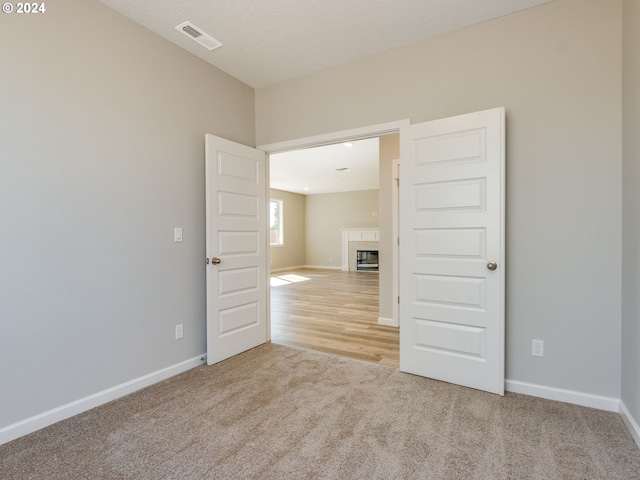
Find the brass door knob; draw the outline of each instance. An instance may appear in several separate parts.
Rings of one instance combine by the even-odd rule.
[[[487,268],[492,271],[497,269],[497,264],[494,262],[490,262],[487,264]]]

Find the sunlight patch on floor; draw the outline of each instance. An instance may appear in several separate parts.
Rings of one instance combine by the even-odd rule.
[[[270,283],[272,287],[274,287],[310,280],[310,278],[298,275],[292,274],[287,274],[279,276],[272,276],[270,279]]]

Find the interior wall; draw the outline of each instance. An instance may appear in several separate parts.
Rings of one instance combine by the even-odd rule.
[[[623,193],[622,281],[622,401],[637,423],[640,422],[640,349],[640,264],[640,137],[638,133],[640,129],[640,3],[636,0],[625,0],[623,14],[623,95],[622,99],[623,111],[623,159],[622,163]]]
[[[551,3],[258,90],[256,94],[256,128],[258,145],[273,143],[410,118],[413,123],[501,106],[507,109],[507,216],[506,369],[507,379],[619,399],[621,359],[621,50],[622,0],[558,0]],[[545,340],[545,358],[531,357],[531,339]]]
[[[270,192],[271,199],[283,200],[283,228],[284,244],[280,246],[272,246],[270,249],[271,258],[270,259],[272,270],[302,266],[305,265],[305,209],[306,199],[305,195],[275,189],[271,189]]]
[[[393,302],[398,300],[393,298],[393,222],[393,184],[393,160],[399,159],[400,151],[400,134],[392,134],[379,137],[379,213],[378,220],[380,231],[379,254],[379,317],[389,320],[393,320]]]
[[[254,90],[94,0],[58,0],[39,15],[3,15],[0,31],[0,106],[0,223],[4,232],[0,252],[0,300],[3,330],[0,336],[0,429],[15,422],[196,357],[205,352],[205,223],[204,134],[211,133],[254,146]],[[174,243],[174,227],[183,227],[184,242]],[[184,324],[184,339],[175,340],[174,326]]]
[[[306,227],[305,262],[307,266],[318,267],[341,268],[342,250],[342,237],[341,228],[367,228],[378,227],[378,189],[357,191],[307,195],[305,222]]]

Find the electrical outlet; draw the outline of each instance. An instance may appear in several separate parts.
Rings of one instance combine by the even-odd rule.
[[[532,340],[532,356],[543,357],[544,357],[544,341],[540,340],[534,340],[536,339]]]
[[[183,337],[183,324],[179,324],[175,326],[175,338],[176,340],[184,338]]]

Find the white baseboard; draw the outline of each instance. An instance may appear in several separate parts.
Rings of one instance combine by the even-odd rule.
[[[304,265],[301,265],[297,266],[293,266],[281,268],[271,269],[270,271],[271,273],[275,273],[279,272],[292,270],[305,268],[305,266]]]
[[[110,388],[36,415],[7,426],[0,429],[0,445],[41,429],[65,419],[84,412],[103,404],[124,396],[151,385],[206,363],[206,355],[203,354],[194,358]]]
[[[380,317],[378,319],[378,324],[388,326],[397,327],[399,326],[397,322],[396,322],[392,319],[388,318]]]
[[[287,271],[298,269],[318,269],[335,270],[339,270],[342,268],[338,266],[329,266],[309,265],[300,265],[298,266],[294,266],[282,268],[272,269],[269,271],[273,274],[278,272]]]
[[[632,436],[637,446],[640,448],[640,427],[638,423],[631,414],[624,403],[621,400],[619,404],[620,408],[620,414],[624,422]]]
[[[586,393],[569,390],[550,387],[507,379],[505,382],[505,389],[510,392],[524,394],[552,400],[574,404],[618,413],[620,401],[618,398],[600,396]]]
[[[285,272],[288,270],[295,270],[301,268],[314,268],[318,270],[342,270],[342,267],[337,267],[334,265],[329,266],[323,265],[299,265],[295,267],[277,268],[272,268],[270,273]],[[371,273],[379,273],[377,272],[368,272]],[[348,271],[348,269],[342,271]]]
[[[337,270],[341,270],[341,267],[339,266],[330,266],[310,265],[305,265],[304,268],[314,269],[318,269]]]

